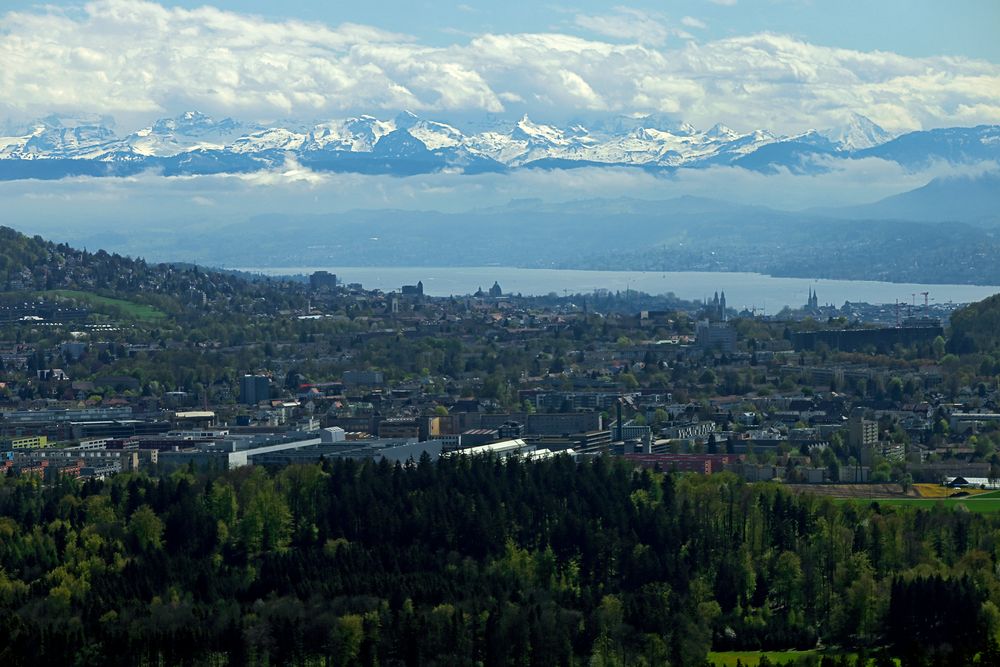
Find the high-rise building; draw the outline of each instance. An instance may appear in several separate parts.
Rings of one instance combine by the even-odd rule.
[[[851,413],[848,422],[848,443],[851,451],[861,453],[866,448],[875,446],[878,442],[878,425],[875,421],[864,419],[864,410],[861,408],[855,408]]]
[[[737,339],[737,331],[726,322],[715,322],[707,320],[702,320],[696,324],[696,345],[704,349],[710,349],[714,348],[724,353],[732,353],[736,351]]]
[[[269,400],[270,396],[270,382],[268,376],[254,375],[245,375],[241,378],[240,385],[240,403],[247,405],[257,405],[260,401]]]
[[[310,277],[310,286],[311,290],[316,291],[323,289],[334,289],[337,285],[337,276],[324,270],[313,272]]]

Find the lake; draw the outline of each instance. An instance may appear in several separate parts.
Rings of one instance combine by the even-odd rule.
[[[1000,291],[998,286],[954,285],[930,285],[865,281],[783,278],[751,273],[699,272],[601,271],[497,267],[325,267],[242,268],[238,270],[271,275],[310,274],[320,269],[336,274],[341,283],[360,283],[367,289],[397,290],[403,285],[422,281],[425,293],[434,296],[464,295],[474,293],[479,287],[487,291],[496,280],[505,293],[530,295],[590,293],[597,289],[620,291],[631,289],[653,294],[672,292],[678,297],[690,300],[711,299],[716,291],[725,291],[728,306],[737,309],[753,307],[771,314],[786,305],[796,307],[806,304],[809,289],[815,290],[820,304],[842,305],[845,301],[877,303],[923,303],[923,292],[928,292],[931,303],[966,303],[980,300]]]

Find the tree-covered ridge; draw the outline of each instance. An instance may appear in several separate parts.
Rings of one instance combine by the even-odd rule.
[[[1000,346],[1000,293],[969,305],[954,312],[951,318],[951,335],[949,343],[952,350],[957,353],[977,352],[995,352]]]
[[[730,476],[677,476],[638,471],[604,457],[581,464],[561,457],[539,462],[454,458],[404,467],[347,460],[287,468],[271,476],[259,467],[199,478],[183,472],[162,479],[122,475],[105,482],[40,484],[28,478],[2,480],[0,495],[0,664],[232,664],[443,665],[699,665],[710,648],[809,648],[821,643],[877,651],[882,647],[910,664],[971,664],[1000,628],[1000,583],[996,576],[1000,517],[962,512],[891,509],[793,495],[773,485],[747,485]],[[951,635],[960,622],[961,642]]]
[[[39,236],[30,237],[6,227],[0,227],[0,291],[17,292],[52,292],[50,298],[71,298],[58,290],[76,290],[106,297],[129,299],[147,305],[174,316],[190,315],[221,307],[240,313],[269,312],[305,301],[297,290],[280,290],[269,280],[252,281],[230,273],[204,270],[190,265],[150,264],[140,258],[131,258],[100,250],[93,253],[48,241]],[[87,299],[80,299],[82,305],[87,304]]]

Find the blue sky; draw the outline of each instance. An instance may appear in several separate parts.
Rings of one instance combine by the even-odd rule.
[[[577,2],[403,2],[275,2],[271,0],[57,0],[43,5],[25,0],[0,1],[0,116],[22,121],[45,114],[89,112],[116,117],[120,125],[134,128],[187,109],[265,122],[294,118],[309,122],[365,112],[386,118],[405,108],[432,119],[451,120],[486,114],[559,122],[620,113],[660,113],[705,129],[720,121],[742,132],[763,127],[783,134],[840,125],[859,112],[892,132],[1000,122],[1000,3],[996,0],[693,0],[612,4],[581,0]]]

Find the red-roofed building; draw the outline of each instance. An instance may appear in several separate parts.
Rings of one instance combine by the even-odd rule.
[[[702,474],[711,474],[724,471],[726,465],[738,461],[738,456],[730,454],[653,454],[634,453],[624,455],[627,460],[644,467],[654,468],[657,466],[664,471],[695,472]]]

